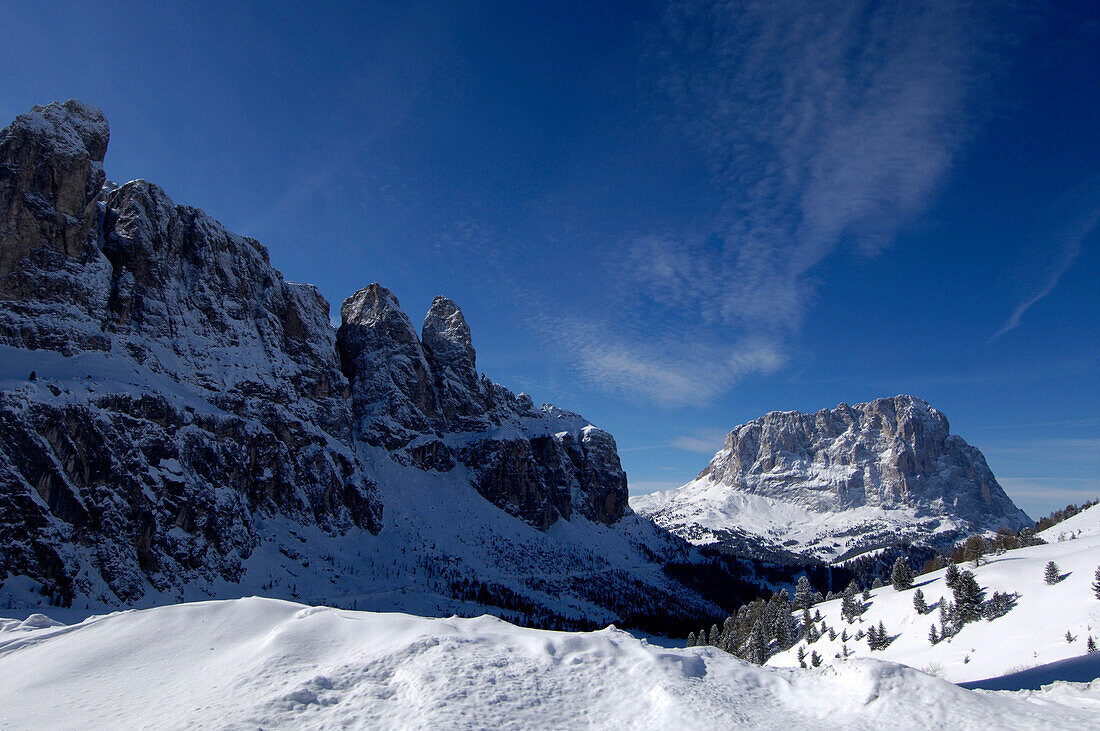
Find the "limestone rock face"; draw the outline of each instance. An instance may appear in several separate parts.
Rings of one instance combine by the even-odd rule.
[[[434,298],[419,337],[393,294],[379,284],[371,284],[348,298],[341,308],[343,322],[336,335],[344,371],[352,384],[352,401],[357,433],[371,445],[384,447],[397,462],[446,473],[460,464],[469,471],[473,486],[492,504],[543,530],[560,518],[570,519],[575,509],[590,520],[611,524],[628,512],[626,476],[621,467],[613,438],[576,415],[547,405],[538,410],[524,393],[519,396],[477,374],[470,330],[458,305],[443,296]]]
[[[1002,526],[1017,529],[1032,523],[1026,514],[1015,506],[998,483],[980,451],[949,431],[948,419],[922,399],[906,395],[811,413],[773,412],[731,431],[724,445],[693,482],[677,490],[636,498],[634,507],[699,542],[719,542],[748,534],[797,550],[805,549],[819,556],[837,556],[902,540],[934,545],[948,543],[969,532],[994,530]]]
[[[382,507],[354,447],[347,383],[340,369],[326,303],[314,287],[285,283],[257,242],[231,233],[197,209],[175,205],[159,187],[139,180],[102,195],[107,126],[100,111],[73,101],[36,108],[0,134],[0,336],[6,378],[28,379],[0,390],[0,544],[0,574],[33,576],[61,598],[91,594],[131,602],[156,592],[173,596],[192,580],[234,581],[263,537],[262,518],[275,515],[335,536],[353,530],[378,531]]]
[[[328,304],[314,286],[285,282],[258,242],[231,232],[198,209],[174,203],[160,187],[142,180],[105,187],[102,163],[109,134],[100,110],[72,101],[33,109],[0,133],[0,590],[28,583],[63,605],[76,600],[108,607],[208,596],[247,580],[248,591],[325,598],[336,584],[352,596],[389,595],[377,582],[427,582],[433,594],[464,602],[485,569],[483,555],[491,549],[514,604],[520,587],[576,619],[587,605],[571,584],[516,583],[515,576],[535,570],[523,558],[547,539],[538,530],[578,516],[611,526],[629,515],[626,480],[612,438],[575,414],[533,402],[478,375],[469,326],[457,304],[438,296],[418,333],[391,292],[374,283],[343,302],[339,332],[330,325]],[[474,525],[426,524],[424,499],[402,506],[406,493],[439,483]],[[636,540],[681,557],[684,548],[637,519],[615,539],[625,546]],[[383,529],[383,486],[400,524],[386,540],[372,537]],[[503,526],[522,549],[485,535],[481,524]],[[584,589],[601,597],[617,597],[613,578]],[[586,559],[599,575],[608,576],[608,559],[595,553]],[[452,534],[431,556],[418,554],[447,530]],[[456,568],[457,544],[475,546]],[[419,561],[397,566],[407,544]],[[686,591],[663,582],[656,596]],[[572,590],[576,596],[566,605],[554,597]],[[435,560],[427,578],[416,573]]]

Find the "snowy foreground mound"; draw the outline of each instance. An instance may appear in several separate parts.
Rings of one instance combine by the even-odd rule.
[[[272,727],[448,728],[617,727],[650,728],[921,728],[939,726],[958,728],[1082,728],[1096,720],[1090,714],[1036,697],[1032,702],[1005,695],[969,691],[902,666],[867,659],[808,671],[755,667],[713,648],[666,649],[611,628],[589,634],[526,630],[493,618],[441,619],[307,607],[286,601],[252,598],[187,604],[94,617],[74,626],[57,626],[38,614],[25,622],[0,621],[0,726],[5,728]]]

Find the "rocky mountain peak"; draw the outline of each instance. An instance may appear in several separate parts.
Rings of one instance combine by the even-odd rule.
[[[54,302],[68,302],[65,287],[67,257],[85,259],[85,251],[98,217],[96,203],[105,178],[102,164],[109,137],[109,129],[102,112],[95,107],[71,100],[66,102],[34,107],[32,111],[21,115],[0,133],[0,236],[5,244],[0,251],[0,299],[20,300],[32,291]],[[93,259],[97,253],[94,248],[87,254]]]
[[[981,452],[950,432],[947,417],[923,400],[908,394],[808,413],[778,410],[733,429],[721,448],[694,481],[677,490],[636,498],[634,508],[689,533],[712,536],[754,533],[770,540],[788,534],[792,545],[803,545],[820,555],[841,554],[880,542],[891,542],[920,529],[915,539],[927,543],[946,543],[971,531],[1028,526],[1030,520],[1001,489]]]
[[[434,299],[422,325],[422,342],[432,353],[435,360],[440,363],[444,363],[458,371],[476,371],[476,354],[472,344],[471,332],[460,308],[451,299],[439,294]]]

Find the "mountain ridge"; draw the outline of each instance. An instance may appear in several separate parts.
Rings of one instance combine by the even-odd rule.
[[[94,610],[253,594],[376,609],[398,608],[430,614],[493,611],[515,620],[551,626],[617,622],[629,616],[717,613],[719,607],[665,574],[666,562],[699,560],[690,547],[632,513],[614,439],[578,415],[533,401],[477,374],[470,330],[457,304],[436,297],[418,333],[390,290],[372,283],[344,302],[340,329],[331,328],[328,304],[314,286],[286,282],[257,240],[234,234],[197,208],[175,204],[162,188],[143,180],[106,186],[103,164],[110,132],[101,110],[73,100],[33,108],[0,132],[0,602],[14,608],[48,603]]]

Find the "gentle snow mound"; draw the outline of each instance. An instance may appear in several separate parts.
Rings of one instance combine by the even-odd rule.
[[[252,598],[187,604],[94,617],[76,625],[0,633],[0,726],[19,728],[95,727],[244,728],[268,727],[455,728],[615,727],[642,728],[909,728],[939,726],[974,728],[1040,727],[1073,728],[1088,724],[1091,717],[1080,710],[1038,705],[1014,698],[972,692],[899,665],[867,660],[807,671],[755,667],[713,648],[666,649],[612,628],[588,634],[526,630],[493,618],[440,619],[317,608],[276,600]]]

